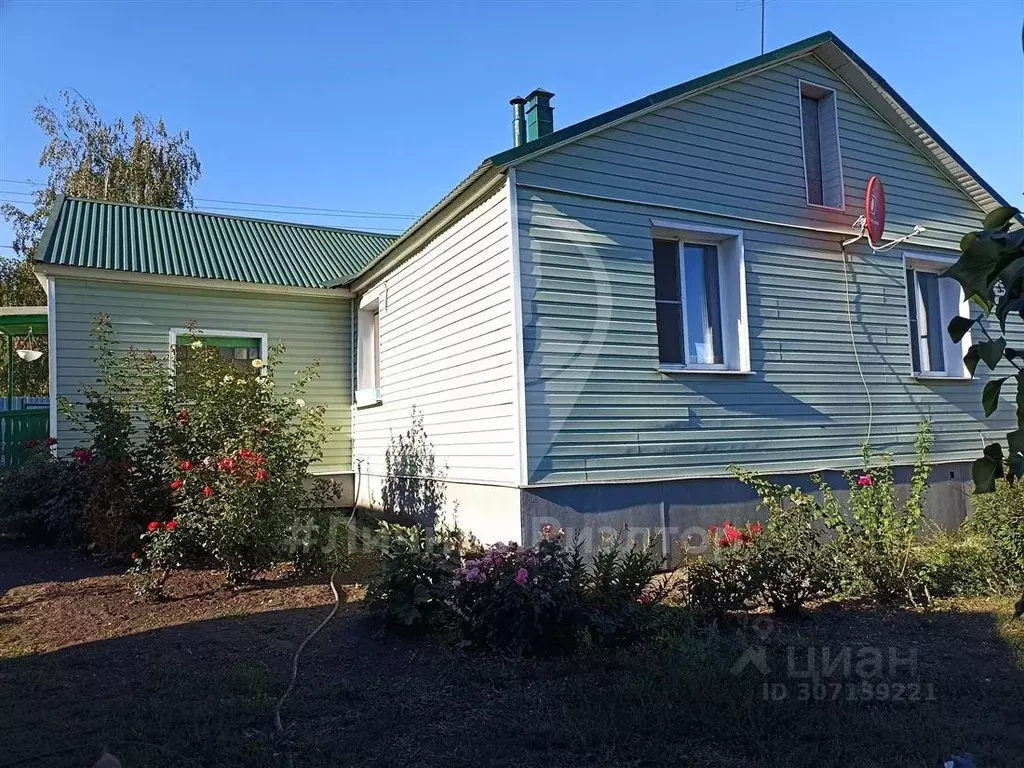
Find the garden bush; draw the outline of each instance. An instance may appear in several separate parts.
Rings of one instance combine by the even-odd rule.
[[[1012,484],[1004,480],[997,480],[995,491],[985,494],[976,494],[971,497],[973,512],[963,524],[963,530],[967,533],[982,537],[988,541],[993,559],[993,566],[998,583],[1010,590],[1024,589],[1024,483],[1018,481]]]
[[[429,629],[444,613],[451,590],[453,577],[461,562],[460,552],[464,541],[460,530],[442,528],[430,534],[418,526],[405,526],[383,522],[379,528],[381,564],[369,581],[366,598],[371,611],[389,625],[417,631]]]
[[[73,546],[82,544],[85,536],[83,514],[85,501],[83,480],[84,468],[77,460],[60,458],[50,450],[57,444],[54,439],[27,444],[22,463],[16,467],[0,470],[0,536],[31,546]]]
[[[926,597],[963,597],[1004,593],[1014,585],[1007,583],[1004,575],[1000,574],[991,537],[965,531],[946,531],[938,530],[916,549],[912,556],[915,566],[920,569]]]
[[[204,345],[202,333],[192,325],[189,354],[176,354],[172,363],[149,352],[120,351],[109,318],[99,315],[93,329],[97,381],[84,387],[80,404],[60,403],[66,415],[90,437],[90,446],[76,448],[75,455],[83,470],[85,528],[91,545],[99,552],[126,557],[135,553],[135,570],[161,572],[183,561],[214,564],[227,570],[229,583],[239,583],[277,561],[290,558],[288,531],[295,520],[322,510],[331,501],[323,483],[309,482],[308,467],[320,459],[328,432],[322,405],[307,405],[302,397],[307,384],[318,375],[317,361],[297,372],[288,390],[278,393],[274,373],[284,347],[272,347],[266,360],[252,360],[251,370],[241,371],[223,360],[215,347]],[[172,518],[174,535],[162,544],[161,555],[151,552],[158,540],[151,527],[155,524],[165,533]]]
[[[925,585],[922,564],[915,554],[924,520],[924,502],[931,468],[929,457],[932,438],[928,421],[921,421],[914,444],[915,458],[907,499],[901,500],[894,478],[891,453],[875,457],[868,446],[864,446],[862,470],[846,474],[849,487],[848,515],[844,510],[832,489],[818,478],[823,500],[821,508],[823,517],[836,536],[839,550],[843,555],[844,590],[852,594],[861,594],[882,601],[916,601]]]
[[[221,359],[216,348],[203,346],[201,334],[193,329],[190,356],[176,361],[175,386],[168,389],[155,429],[174,466],[171,488],[177,526],[219,565],[227,569],[229,583],[240,583],[288,555],[289,530],[298,518],[322,507],[328,502],[323,487],[308,481],[308,467],[321,458],[327,434],[323,405],[307,405],[302,397],[307,383],[319,375],[317,362],[298,372],[286,394],[277,394],[274,373],[284,349],[280,345],[271,349],[267,360],[252,360],[252,372],[243,373]]]
[[[708,544],[706,552],[684,566],[683,589],[687,603],[699,612],[709,616],[719,616],[727,612],[746,608],[758,595],[756,556],[754,541],[764,532],[760,523],[747,524],[739,529],[729,521],[725,521],[721,531],[714,525],[708,529]]]
[[[564,534],[546,526],[536,547],[525,547],[512,543],[494,545],[478,557],[467,560],[454,576],[451,603],[455,622],[465,639],[477,648],[520,656],[570,654],[583,644],[612,645],[628,642],[640,635],[648,624],[652,607],[660,603],[669,591],[663,582],[653,581],[663,561],[658,540],[645,543],[627,541],[626,531],[605,541],[589,563],[582,553],[580,541],[566,542]]]

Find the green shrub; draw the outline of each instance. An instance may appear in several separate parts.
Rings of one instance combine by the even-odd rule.
[[[849,593],[866,595],[882,601],[916,600],[924,585],[924,574],[914,554],[924,517],[924,501],[931,469],[929,457],[932,438],[928,422],[922,420],[914,444],[916,456],[907,499],[902,502],[894,479],[891,453],[876,458],[865,444],[863,455],[863,470],[845,474],[849,485],[848,514],[844,511],[833,490],[817,477],[823,499],[821,514],[837,538],[838,551],[843,555],[844,587]]]
[[[153,355],[130,348],[124,354],[118,351],[115,333],[108,316],[100,314],[94,321],[92,330],[94,363],[98,379],[82,386],[82,404],[72,406],[65,398],[58,399],[63,415],[90,437],[90,446],[76,448],[71,455],[84,469],[84,525],[89,546],[94,552],[122,559],[137,546],[138,538],[148,520],[169,520],[171,503],[167,482],[169,469],[153,420],[157,393],[166,388],[167,366]]]
[[[711,616],[719,616],[727,612],[744,609],[755,600],[758,593],[756,554],[753,544],[755,539],[763,532],[760,524],[748,524],[742,528],[735,527],[730,521],[726,521],[721,531],[715,526],[708,528],[708,548],[705,553],[686,564],[683,569],[684,577],[683,589],[687,603],[700,613]]]
[[[451,590],[453,577],[460,564],[460,550],[463,540],[461,532],[454,530],[443,530],[428,535],[422,528],[386,523],[380,523],[379,535],[383,539],[380,551],[381,564],[370,580],[366,598],[371,611],[390,625],[421,631],[427,629],[444,613]]]
[[[0,470],[0,536],[31,546],[76,546],[84,543],[85,535],[84,525],[85,479],[84,467],[73,459],[62,459],[52,454],[50,448],[56,441],[27,447],[22,462],[18,467]]]
[[[571,652],[577,648],[585,623],[583,592],[583,562],[577,550],[567,550],[557,536],[545,537],[536,547],[521,547],[513,543],[494,545],[479,558],[467,560],[455,573],[451,601],[458,626],[466,639],[477,647],[520,655],[548,655]]]
[[[990,537],[960,530],[952,532],[938,531],[914,551],[913,558],[923,574],[924,587],[930,597],[959,597],[996,594],[1006,591],[1010,585],[1001,579],[997,567],[993,543]]]
[[[997,480],[995,491],[985,494],[976,494],[971,497],[973,512],[962,525],[965,532],[987,538],[990,542],[997,582],[1005,584],[1008,589],[1018,590],[1024,587],[1024,483],[1017,481],[1012,485],[1004,480]]]
[[[284,349],[280,344],[269,351],[268,360],[254,360],[244,373],[222,359],[217,348],[204,345],[201,331],[190,325],[191,345],[186,354],[175,354],[172,365],[164,358],[131,348],[119,353],[109,317],[100,315],[93,330],[97,383],[84,386],[82,405],[61,404],[67,416],[92,438],[90,447],[76,449],[86,470],[85,520],[90,542],[101,552],[124,555],[141,547],[135,568],[163,568],[147,551],[154,537],[139,538],[149,524],[175,520],[175,539],[190,559],[197,558],[227,569],[229,583],[240,582],[292,553],[286,551],[289,528],[298,515],[325,507],[321,486],[308,483],[308,467],[321,459],[327,432],[322,405],[307,405],[302,398],[306,385],[319,375],[317,360],[296,374],[288,391],[278,393],[274,373]]]
[[[753,550],[752,580],[759,600],[778,613],[792,613],[798,611],[807,601],[829,597],[835,594],[839,586],[840,565],[836,543],[830,539],[817,517],[814,504],[800,503],[771,510],[763,532],[754,539]]]

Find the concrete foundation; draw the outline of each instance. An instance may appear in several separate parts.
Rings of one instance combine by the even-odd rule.
[[[691,536],[701,536],[709,525],[720,525],[726,519],[738,524],[764,518],[758,507],[758,498],[750,487],[733,478],[712,478],[644,483],[615,483],[536,487],[523,490],[521,499],[522,537],[525,542],[534,544],[543,525],[549,524],[581,539],[585,550],[594,551],[606,536],[614,536],[626,525],[632,538],[661,536],[665,553],[673,563],[677,560],[680,542]],[[936,465],[932,471],[926,502],[926,514],[934,523],[947,528],[957,527],[968,513],[971,488],[970,463]],[[809,475],[772,475],[772,481],[812,491],[815,487]],[[896,467],[895,476],[904,498],[909,489],[912,467]],[[846,482],[841,472],[824,472],[824,477],[832,488],[845,488]],[[845,504],[849,491],[836,491],[840,501]]]

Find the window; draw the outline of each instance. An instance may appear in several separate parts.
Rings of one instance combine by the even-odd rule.
[[[356,405],[371,405],[381,402],[380,375],[380,315],[377,301],[373,300],[360,307],[358,314],[357,380]]]
[[[266,359],[266,335],[247,332],[217,331],[193,336],[186,330],[172,329],[171,334],[171,344],[174,355],[179,364],[184,364],[184,373],[188,371],[188,361],[195,357],[196,350],[192,344],[199,340],[205,348],[215,348],[223,361],[243,372],[257,374],[261,368],[254,367],[252,361]]]
[[[704,227],[671,231],[665,222],[655,222],[655,234],[652,242],[654,269],[655,305],[660,367],[667,370],[680,369],[700,371],[749,372],[749,357],[746,330],[745,289],[743,274],[742,235],[737,232]]]
[[[838,128],[837,104],[835,91],[820,86],[800,81],[801,126],[807,201],[809,205],[843,209],[844,205],[844,194]]]
[[[969,309],[965,304],[961,286],[953,279],[940,277],[938,273],[946,263],[910,256],[906,260],[906,286],[912,370],[915,376],[964,378],[968,375],[962,359],[971,343],[969,332],[960,343],[953,342],[946,331],[949,320],[957,314],[968,315]]]

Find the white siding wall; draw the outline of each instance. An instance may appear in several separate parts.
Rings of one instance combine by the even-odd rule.
[[[508,187],[506,183],[364,293],[379,300],[382,405],[353,409],[354,455],[363,484],[359,497],[366,501],[368,491],[376,494],[384,468],[384,456],[391,436],[408,430],[414,406],[422,415],[439,463],[446,465],[451,486],[463,482],[515,486],[517,478],[517,424],[513,278]],[[471,511],[460,508],[460,520]],[[518,515],[513,526],[518,531]]]

